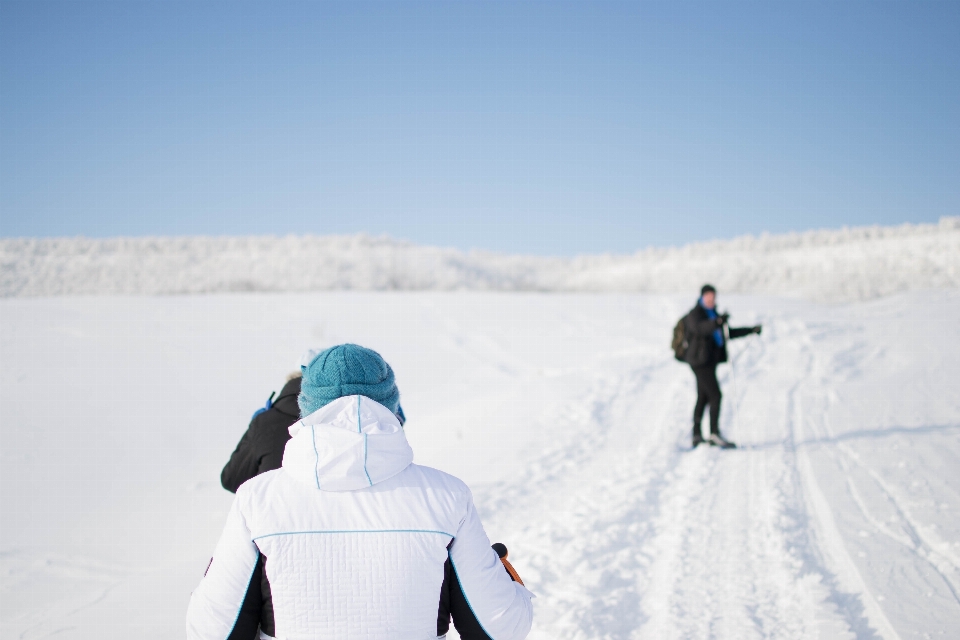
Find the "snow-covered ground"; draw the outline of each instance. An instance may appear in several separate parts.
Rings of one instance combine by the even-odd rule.
[[[524,256],[420,246],[387,238],[363,236],[211,237],[0,239],[0,297],[103,294],[130,295],[235,292],[293,292],[341,290],[445,290],[675,293],[697,289],[708,280],[727,293],[793,295],[824,302],[863,300],[905,291],[960,287],[960,217],[944,217],[936,224],[853,228],[774,235],[749,236],[669,248],[648,248],[629,255],[589,255],[567,258]]]
[[[732,343],[733,364],[722,367],[724,431],[743,446],[738,451],[688,450],[694,376],[667,349],[672,327],[695,295],[412,292],[247,293],[200,296],[7,298],[0,305],[0,638],[117,639],[182,637],[186,601],[204,571],[232,497],[219,486],[219,473],[256,407],[282,382],[304,348],[352,340],[379,350],[396,369],[417,461],[449,471],[471,483],[490,537],[508,544],[515,566],[538,597],[533,638],[956,638],[960,612],[960,291],[920,291],[826,307],[791,297],[726,295],[721,288],[720,306],[732,312],[734,324],[764,323],[764,333]]]

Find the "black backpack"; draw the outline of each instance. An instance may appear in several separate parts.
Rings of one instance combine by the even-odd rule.
[[[686,362],[686,353],[689,346],[689,343],[685,335],[685,324],[686,316],[683,316],[674,327],[671,347],[674,352],[675,359],[682,362]]]

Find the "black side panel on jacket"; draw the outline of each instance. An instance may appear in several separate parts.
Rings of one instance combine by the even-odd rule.
[[[272,593],[270,584],[268,579],[267,560],[262,553],[260,557],[263,567],[261,584],[261,598],[262,604],[260,614],[260,626],[264,633],[272,637],[276,636],[275,629],[275,622],[274,611],[272,601]]]
[[[264,557],[262,553],[256,565],[249,584],[234,627],[226,640],[258,640],[261,614],[261,600],[260,585],[263,573],[263,563]]]
[[[271,408],[254,417],[221,474],[221,483],[224,488],[233,493],[246,481],[266,471],[280,468],[285,444],[290,438],[287,428],[299,419],[299,409],[297,401],[301,386],[301,378],[297,377],[287,382]]]
[[[444,578],[441,591],[437,625],[437,636],[444,636],[449,630],[451,616],[454,625],[462,640],[492,640],[485,632],[477,620],[465,597],[451,561],[448,557],[444,565]]]
[[[438,612],[437,625],[437,636],[442,637],[446,635],[449,630],[450,624],[450,607],[449,578],[452,571],[452,564],[449,558],[444,563],[444,578],[441,587]]]

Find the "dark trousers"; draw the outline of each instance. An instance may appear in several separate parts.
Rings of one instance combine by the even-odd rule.
[[[697,401],[694,411],[693,420],[694,424],[693,429],[694,434],[700,434],[702,418],[707,405],[710,405],[710,413],[711,433],[719,434],[719,418],[722,395],[716,375],[716,364],[712,364],[702,367],[693,368],[697,383]]]

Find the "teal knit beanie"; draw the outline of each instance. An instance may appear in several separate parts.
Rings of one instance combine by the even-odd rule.
[[[377,352],[354,344],[342,344],[322,351],[306,365],[301,365],[302,381],[298,402],[302,416],[306,416],[340,397],[358,395],[366,396],[386,407],[396,414],[399,409],[399,394],[392,369]]]

